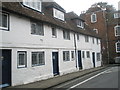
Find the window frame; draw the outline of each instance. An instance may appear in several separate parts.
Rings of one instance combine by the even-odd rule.
[[[31,34],[33,35],[37,35],[44,36],[44,24],[42,22],[34,21],[31,20]],[[32,25],[35,25],[35,31],[34,29],[35,33],[33,33],[33,32],[32,28],[33,30]],[[38,28],[39,27],[41,28]],[[39,29],[40,29],[40,30],[39,31]],[[38,34],[38,32],[39,32],[39,33]]]
[[[86,57],[89,58],[90,58],[90,51],[86,51]]]
[[[84,22],[80,20],[77,20],[77,27],[84,28]]]
[[[42,12],[42,1],[41,0],[37,0],[37,4],[39,1],[40,5],[36,4],[35,4],[35,0],[30,0],[32,1],[28,0],[23,0],[22,4],[27,7],[34,10],[41,12]],[[38,6],[36,7],[41,6],[39,7],[40,9],[34,7],[33,5],[34,5]],[[28,3],[29,2],[29,4],[25,4]],[[34,4],[30,4],[33,3],[34,3]]]
[[[115,18],[120,18],[120,13],[114,13],[114,18],[117,19]]]
[[[3,14],[7,16],[7,27],[0,26],[0,30],[10,31],[9,30],[9,14],[4,12],[0,12],[1,16],[2,17],[0,17],[2,21],[3,17],[2,19],[3,15]],[[1,24],[2,24],[2,23],[1,22]]]
[[[17,51],[17,68],[26,68],[27,66],[27,51]],[[20,54],[24,54],[25,55],[24,58],[24,65],[20,65],[19,62],[19,56]]]
[[[85,35],[85,42],[89,43],[89,36]]]
[[[117,44],[119,43],[120,45],[120,41],[119,41],[117,42],[116,43],[116,53],[120,53],[120,51],[118,51],[118,47],[119,49],[120,47],[119,48]]]
[[[91,23],[93,23],[97,22],[97,16],[94,12],[92,15],[91,13]],[[95,20],[93,20],[93,16],[95,16]]]
[[[63,12],[55,8],[53,8],[53,17],[54,17],[60,20],[65,21],[65,15],[64,15],[64,12]],[[59,14],[58,14],[59,13]],[[58,16],[59,15],[59,16]]]
[[[75,51],[71,51],[71,60],[73,61],[75,58]]]
[[[117,34],[117,28],[119,27],[120,29],[120,25],[116,25],[114,28],[115,32],[115,36],[120,36],[120,35]],[[119,32],[119,29],[118,30]]]
[[[57,29],[53,27],[52,28],[52,34],[52,38],[57,38]],[[55,32],[53,33],[53,30]],[[55,34],[54,36],[53,34],[54,34]]]
[[[70,61],[70,52],[68,51],[63,51],[63,61]],[[68,55],[67,56],[67,54],[68,54]]]
[[[31,61],[32,67],[45,65],[45,52],[44,51],[40,51],[38,52],[31,52]],[[37,64],[33,64],[33,54],[36,54],[37,55],[36,62],[37,60]],[[39,55],[42,54],[43,54],[43,61],[42,59],[43,63],[40,63],[40,60]]]
[[[66,40],[70,40],[70,31],[66,30],[63,30],[63,38]]]

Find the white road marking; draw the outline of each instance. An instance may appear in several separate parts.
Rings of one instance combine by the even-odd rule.
[[[91,77],[77,84],[72,86],[73,87],[71,87],[66,90],[69,90],[78,86],[94,78],[110,70],[106,70],[102,72],[97,74],[97,75]]]

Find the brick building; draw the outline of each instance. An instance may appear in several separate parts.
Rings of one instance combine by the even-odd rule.
[[[115,62],[115,58],[118,58],[120,55],[120,25],[119,27],[120,23],[119,21],[120,19],[120,11],[114,11],[108,12],[107,9],[102,9],[99,7],[92,7],[88,9],[87,12],[81,14],[80,16],[85,19],[86,25],[87,23],[89,27],[90,26],[94,31],[100,35],[102,40],[101,39],[102,44],[101,46],[102,52],[103,64],[113,63]]]

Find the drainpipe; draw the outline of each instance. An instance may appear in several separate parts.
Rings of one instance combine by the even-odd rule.
[[[77,48],[76,41],[75,32],[74,35],[74,43],[75,51],[75,55],[76,67],[77,69]]]
[[[103,16],[105,20],[105,24],[106,32],[106,37],[107,47],[107,51],[108,63],[109,65],[109,58],[110,60],[109,52],[109,48],[108,35],[108,31],[107,24],[107,20],[104,9],[103,11]]]

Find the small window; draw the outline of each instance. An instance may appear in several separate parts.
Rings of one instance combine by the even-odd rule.
[[[84,22],[79,20],[77,20],[77,27],[84,28]]]
[[[78,37],[80,37],[78,33],[77,35],[77,39],[79,42],[80,38]]]
[[[115,28],[115,36],[120,36],[120,25],[116,25],[118,26],[115,26],[114,30]]]
[[[98,29],[94,29],[92,30],[98,34]]]
[[[114,13],[114,18],[120,18],[120,13]]]
[[[97,61],[100,61],[100,53],[97,53]]]
[[[97,18],[96,14],[93,13],[91,16],[91,22],[93,23],[97,22]]]
[[[54,38],[58,37],[57,36],[56,28],[52,28],[52,37]]]
[[[18,67],[20,68],[28,66],[27,65],[27,52],[25,51],[19,51],[17,52],[18,58]]]
[[[8,30],[8,14],[0,12],[0,29],[4,30]]]
[[[85,42],[89,42],[89,36],[85,36]]]
[[[53,9],[53,13],[54,17],[63,21],[64,21],[64,13],[54,8]]]
[[[38,35],[42,35],[43,37],[44,33],[43,24],[39,22],[31,22],[31,34]]]
[[[87,58],[90,58],[90,52],[88,50],[86,53]]]
[[[95,43],[94,38],[93,36],[92,40],[93,44]]]
[[[119,53],[120,53],[120,42],[117,42],[116,45],[116,52]]]
[[[70,61],[70,56],[69,51],[63,51],[63,61]]]
[[[100,39],[96,38],[97,46],[99,44],[99,40]]]
[[[85,53],[86,52],[82,51],[82,58],[85,58]]]
[[[41,0],[23,0],[23,5],[24,5],[30,8],[41,12]]]
[[[46,64],[45,63],[45,61],[44,52],[32,52],[32,66],[37,66]]]
[[[63,30],[63,38],[67,40],[70,40],[70,32],[68,31]]]
[[[75,59],[75,55],[74,51],[71,51],[71,59],[74,60]]]

